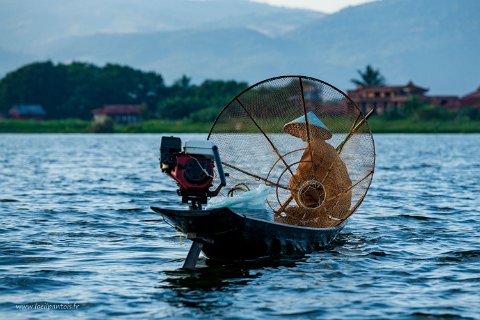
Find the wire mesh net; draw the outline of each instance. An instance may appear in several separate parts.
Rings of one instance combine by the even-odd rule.
[[[321,80],[300,76],[284,76],[263,81],[252,86],[232,100],[220,113],[210,131],[209,137],[219,148],[224,168],[229,174],[227,185],[222,191],[225,196],[252,189],[263,183],[272,188],[266,201],[275,214],[275,221],[302,226],[321,228],[335,226],[341,223],[357,209],[365,196],[372,180],[375,158],[374,142],[365,117],[351,99],[338,89]]]

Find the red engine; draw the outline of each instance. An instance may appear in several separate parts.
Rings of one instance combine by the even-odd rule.
[[[214,173],[214,164],[212,159],[199,155],[194,156],[187,154],[177,154],[175,158],[176,162],[171,171],[166,173],[170,176],[178,183],[182,192],[187,191],[208,191],[212,184]]]
[[[179,186],[179,190],[177,192],[182,198],[183,203],[191,202],[191,208],[201,209],[201,204],[206,204],[208,197],[216,196],[219,192],[221,187],[226,186],[225,177],[217,148],[212,142],[207,140],[193,141],[186,141],[182,149],[182,143],[180,138],[176,137],[162,137],[160,149],[160,164],[162,171],[175,180]],[[221,182],[217,189],[213,191],[208,190],[213,185],[215,161]]]

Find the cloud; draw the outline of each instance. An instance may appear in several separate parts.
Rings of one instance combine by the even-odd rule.
[[[309,9],[328,13],[332,13],[340,10],[348,6],[352,6],[374,1],[376,0],[337,0],[333,1],[317,0],[249,0],[255,2],[259,2],[277,6],[282,6],[292,8],[298,8]]]

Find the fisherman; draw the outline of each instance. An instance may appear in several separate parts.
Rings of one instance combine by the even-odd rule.
[[[294,199],[298,206],[288,205],[282,208],[286,215],[285,217],[277,217],[276,220],[292,224],[311,227],[328,227],[337,225],[340,220],[348,215],[350,208],[352,195],[350,190],[351,182],[346,165],[340,157],[334,147],[325,141],[332,138],[332,133],[322,121],[312,112],[308,112],[306,116],[300,117],[284,125],[284,132],[304,140],[307,145],[301,158],[297,169],[289,181],[291,196],[288,202]]]

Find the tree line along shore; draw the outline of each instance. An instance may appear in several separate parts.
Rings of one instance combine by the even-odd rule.
[[[211,123],[197,122],[189,120],[149,120],[139,123],[126,125],[118,124],[114,124],[107,128],[99,129],[90,121],[75,119],[47,120],[42,121],[30,120],[18,120],[4,119],[0,121],[0,133],[208,133],[211,127]],[[425,120],[399,119],[395,120],[388,120],[378,117],[372,116],[368,123],[370,128],[373,133],[480,133],[480,120],[471,120],[467,121],[457,120],[452,121],[435,119]]]
[[[158,73],[140,71],[127,66],[110,64],[100,67],[88,63],[76,62],[65,64],[55,64],[48,61],[29,64],[9,73],[0,80],[0,132],[9,133],[85,133],[89,132],[110,133],[127,133],[208,132],[213,121],[221,109],[235,96],[249,86],[246,82],[214,80],[206,80],[199,84],[193,84],[190,78],[184,75],[171,85],[166,85],[162,76]],[[480,132],[480,108],[464,108],[457,110],[434,107],[414,97],[400,109],[394,109],[371,117],[369,123],[372,131],[378,133],[425,133],[429,132],[448,133],[463,133]],[[101,107],[108,104],[136,105],[141,107],[141,121],[133,123],[119,123],[108,119],[100,122],[92,120],[92,114]],[[41,105],[45,114],[41,121],[32,119],[8,119],[9,112],[14,105],[29,104]],[[368,66],[364,74],[359,70],[360,80],[351,80],[358,85],[380,85],[384,79],[378,71]]]

